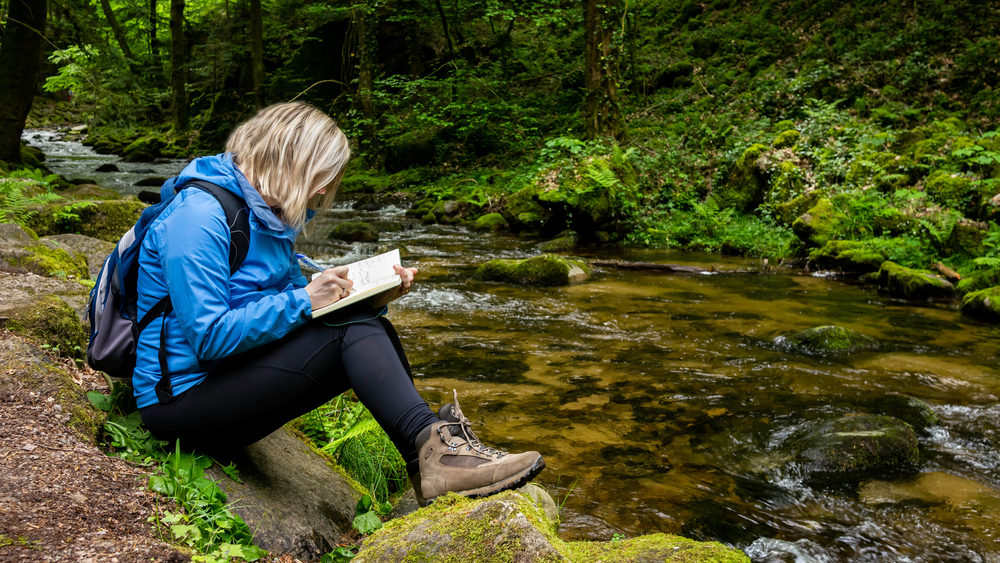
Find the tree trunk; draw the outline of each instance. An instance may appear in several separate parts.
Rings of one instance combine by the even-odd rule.
[[[126,38],[122,29],[118,22],[110,4],[109,0],[101,0],[101,4],[106,18],[108,21],[117,42],[124,55],[131,65],[134,59]]]
[[[0,45],[0,161],[20,165],[20,139],[34,96],[41,64],[47,12],[47,0],[10,0],[7,22]]]
[[[160,58],[160,48],[157,36],[158,17],[157,16],[157,0],[149,0],[149,32],[148,36],[150,53],[154,65],[158,67]]]
[[[256,108],[259,111],[265,107],[264,84],[263,47],[262,28],[263,26],[261,0],[250,0],[251,41],[252,74],[254,89],[254,100]]]
[[[376,158],[379,152],[379,145],[375,132],[373,94],[373,71],[375,64],[375,55],[373,43],[368,36],[373,27],[369,21],[369,14],[364,0],[356,0],[354,14],[355,32],[357,40],[358,66],[359,77],[358,94],[366,124],[365,128],[365,139],[369,153]]]
[[[436,0],[436,3],[442,23],[444,33],[449,52],[454,57],[454,50],[449,32],[447,18],[440,0]]]
[[[186,90],[186,44],[183,27],[183,19],[185,4],[184,0],[171,0],[170,30],[171,34],[171,74],[172,102],[174,118],[174,128],[179,131],[186,131],[189,126],[189,111]]]
[[[584,86],[587,93],[585,112],[585,125],[587,137],[591,139],[606,136],[621,137],[625,133],[624,121],[618,101],[618,91],[617,60],[621,50],[613,45],[614,34],[612,26],[616,24],[615,16],[620,8],[620,0],[584,0],[585,14],[585,69]]]

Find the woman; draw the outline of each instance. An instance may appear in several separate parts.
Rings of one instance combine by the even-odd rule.
[[[544,468],[544,461],[536,451],[512,455],[481,445],[456,403],[440,420],[420,397],[387,330],[385,303],[409,293],[417,269],[396,267],[403,284],[367,303],[356,304],[313,321],[310,311],[337,302],[352,285],[345,267],[328,269],[310,283],[300,273],[293,252],[295,238],[316,207],[329,207],[350,154],[346,137],[329,117],[305,103],[272,105],[235,129],[228,141],[224,154],[193,160],[174,182],[177,187],[198,179],[220,185],[244,200],[249,213],[250,247],[244,262],[231,277],[229,266],[230,232],[220,202],[201,189],[182,189],[149,228],[140,250],[138,318],[168,294],[174,311],[151,322],[139,337],[133,384],[144,424],[160,439],[179,440],[184,447],[210,450],[245,446],[259,440],[292,419],[315,408],[351,388],[389,435],[404,459],[421,504],[449,491],[469,496],[484,496],[524,484]],[[161,376],[159,351],[162,334],[164,343],[173,397],[161,402],[154,389]]]

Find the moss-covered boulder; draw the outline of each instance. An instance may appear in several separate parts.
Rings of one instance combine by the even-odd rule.
[[[161,135],[149,135],[137,139],[124,148],[121,159],[125,162],[151,162],[157,158],[163,157],[163,149],[167,147],[167,142]]]
[[[836,352],[852,352],[862,350],[874,349],[878,347],[877,342],[872,338],[842,327],[829,325],[812,328],[783,337],[782,340],[785,345],[803,352],[817,354]]]
[[[879,284],[881,288],[893,296],[908,299],[920,300],[939,297],[944,298],[952,296],[955,287],[947,280],[929,271],[906,268],[890,261],[885,261],[879,271]]]
[[[821,193],[817,190],[812,190],[784,203],[778,204],[775,208],[775,217],[777,221],[786,226],[790,226],[802,215],[812,208],[821,197]]]
[[[74,204],[51,204],[35,208],[36,214],[26,222],[40,236],[70,233],[76,233],[111,242],[117,242],[135,223],[147,205],[135,199],[120,199],[122,200],[82,202]]]
[[[941,250],[946,256],[959,255],[973,257],[977,257],[985,253],[983,243],[988,233],[987,225],[979,222],[963,219],[955,223],[948,237],[943,244]]]
[[[580,238],[576,233],[570,233],[568,234],[563,234],[551,240],[543,242],[538,245],[538,249],[544,252],[563,252],[572,250],[576,248],[579,242]]]
[[[747,148],[729,169],[724,183],[714,189],[713,194],[722,209],[733,208],[739,211],[751,211],[764,202],[767,186],[767,182],[764,171],[758,163],[758,160],[768,148],[762,144],[754,144]]]
[[[501,259],[489,261],[478,268],[476,274],[477,278],[487,281],[497,281],[501,282],[549,286],[566,285],[572,282],[581,281],[590,276],[591,271],[588,265],[582,260],[576,260],[550,254],[544,254],[529,259],[521,260],[507,260]]]
[[[775,139],[772,144],[775,149],[789,148],[794,146],[797,142],[800,136],[799,131],[792,129],[781,132]]]
[[[68,247],[64,247],[57,240],[37,239],[35,235],[14,224],[5,223],[0,225],[0,270],[18,273],[32,273],[45,276],[56,276],[68,278],[90,279],[87,256]]]
[[[477,219],[473,227],[474,230],[479,231],[490,231],[495,232],[503,230],[506,227],[507,223],[502,214],[498,213],[492,213],[481,216]]]
[[[919,467],[920,457],[917,437],[912,427],[900,420],[888,416],[859,415],[844,417],[821,424],[802,439],[797,460],[808,482],[823,484],[849,481],[854,482],[870,478],[881,478],[915,471]]]
[[[773,205],[786,203],[803,193],[805,176],[801,169],[791,160],[786,160],[781,162],[777,166],[777,171],[772,177],[768,185],[768,191],[765,199],[768,203]]]
[[[90,278],[95,279],[103,265],[105,259],[116,247],[115,243],[77,234],[50,235],[44,239],[52,242],[67,250],[67,252],[75,252],[83,254],[86,258]]]
[[[1000,286],[971,292],[963,297],[961,308],[962,313],[972,317],[993,322],[1000,321]]]
[[[82,201],[117,200],[124,198],[121,194],[111,189],[102,187],[95,184],[78,184],[57,193],[64,198]]]
[[[973,272],[967,275],[956,284],[956,290],[962,295],[996,286],[1000,286],[1000,269],[992,269]]]
[[[971,177],[962,174],[937,171],[927,177],[924,185],[926,193],[934,201],[945,207],[956,209],[967,217],[977,217],[980,197]]]
[[[523,216],[528,217],[532,216],[541,218],[543,220],[549,215],[548,211],[535,199],[538,192],[538,183],[523,188],[511,195],[506,199],[502,213],[505,217],[513,226],[521,228],[530,226],[522,223],[519,219]]]
[[[878,271],[883,263],[888,259],[888,253],[882,248],[856,241],[830,241],[821,248],[813,250],[809,255],[810,263],[820,269],[835,270],[860,274],[870,272]]]
[[[802,242],[808,245],[821,247],[834,238],[839,230],[839,225],[843,218],[843,214],[835,208],[831,200],[826,198],[821,198],[808,211],[793,222],[792,229]]]
[[[925,402],[917,398],[898,395],[890,395],[874,399],[871,403],[871,408],[879,414],[892,417],[908,424],[920,433],[926,435],[926,428],[940,424],[940,419],[936,412]]]
[[[664,534],[654,534],[621,541],[601,542],[564,542],[555,535],[555,525],[539,506],[517,491],[509,491],[481,500],[472,500],[449,494],[428,507],[387,523],[384,527],[367,538],[353,561],[357,563],[419,561],[435,561],[457,563],[471,561],[540,562],[551,561],[623,563],[644,561],[698,563],[749,563],[749,558],[741,551],[713,542],[700,542]]]
[[[17,334],[21,334],[41,344],[53,347],[66,356],[80,358],[84,357],[89,337],[75,310],[57,296],[46,294],[40,294],[35,302],[15,307],[3,308],[3,327]]]
[[[871,219],[871,226],[874,234],[880,236],[897,236],[913,232],[920,224],[912,217],[900,210],[895,208],[889,207],[890,208],[881,209],[877,215]]]
[[[335,226],[330,235],[330,239],[337,239],[349,242],[377,242],[379,239],[378,229],[367,223],[361,222],[343,222]]]
[[[636,197],[633,191],[636,181],[635,171],[626,160],[614,166],[612,157],[591,157],[582,161],[571,168],[557,167],[542,171],[535,180],[536,188],[534,199],[551,214],[565,218],[567,224],[572,224],[575,230],[582,233],[592,233],[599,225],[614,221],[618,205],[628,202],[635,203]],[[518,210],[517,215],[534,209]]]

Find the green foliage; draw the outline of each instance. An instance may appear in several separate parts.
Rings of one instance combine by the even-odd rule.
[[[52,185],[59,177],[54,175],[45,175],[41,170],[19,170],[11,172],[6,178],[0,178],[0,223],[16,223],[23,226],[37,213],[29,209],[31,206],[46,204],[63,199],[52,191]]]
[[[375,510],[377,506],[373,505],[373,501],[370,495],[364,495],[359,500],[356,507],[356,515],[352,523],[353,528],[363,535],[369,534],[381,528],[382,523]]]

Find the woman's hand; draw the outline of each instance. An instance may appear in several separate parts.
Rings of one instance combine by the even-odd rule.
[[[347,296],[353,285],[352,281],[346,278],[348,271],[348,266],[340,266],[326,270],[309,283],[305,288],[310,297],[313,311],[334,303]]]
[[[372,307],[379,308],[400,297],[408,293],[412,286],[415,276],[418,272],[417,268],[403,268],[394,264],[394,272],[399,275],[402,281],[401,285],[372,297],[370,302]]]

